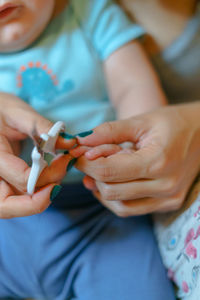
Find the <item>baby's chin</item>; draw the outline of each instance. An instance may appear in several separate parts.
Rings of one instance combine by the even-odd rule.
[[[21,28],[19,24],[14,26],[8,26],[2,30],[0,28],[0,53],[9,53],[21,51],[25,49],[31,45],[39,36],[40,35],[42,30],[33,31],[33,33],[31,30],[27,30],[27,28]]]

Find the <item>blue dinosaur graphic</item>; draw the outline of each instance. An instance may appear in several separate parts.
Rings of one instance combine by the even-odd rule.
[[[47,67],[41,65],[37,66],[32,64],[31,67],[24,67],[18,76],[18,85],[20,89],[18,94],[20,98],[21,98],[28,103],[34,105],[35,104],[41,106],[54,102],[55,99],[64,94],[73,90],[74,84],[72,80],[66,80],[63,85],[59,88],[57,80],[55,76],[51,74],[51,71],[47,69]]]

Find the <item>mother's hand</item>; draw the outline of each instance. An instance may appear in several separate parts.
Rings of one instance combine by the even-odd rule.
[[[26,190],[28,178],[30,171],[30,167],[22,159],[18,157],[19,143],[28,136],[31,136],[32,132],[35,127],[39,134],[47,132],[51,128],[52,124],[49,120],[45,119],[36,112],[28,105],[17,97],[4,93],[0,93],[0,218],[20,217],[35,214],[41,212],[49,206],[52,195],[55,195],[56,188],[54,188],[66,174],[66,167],[71,158],[71,155],[60,155],[60,157],[54,161],[50,167],[45,169],[42,173],[37,184],[38,190],[31,196],[26,194]],[[67,141],[60,137],[57,143],[57,148],[64,149],[70,148],[76,142],[73,140]]]
[[[76,165],[79,170],[83,171],[87,175],[84,180],[85,186],[93,191],[96,197],[107,207],[119,216],[127,216],[144,214],[154,212],[163,212],[176,210],[180,208],[192,183],[197,175],[200,169],[200,102],[190,104],[164,107],[153,112],[124,120],[106,123],[94,129],[94,133],[84,138],[79,138],[80,147],[71,152],[77,156],[89,147],[85,154],[80,157]],[[97,146],[104,144],[119,144],[127,141],[132,142],[136,145],[136,150],[116,153],[107,157],[107,151],[105,146]],[[116,152],[120,149],[116,145]],[[105,157],[98,157],[103,154]]]

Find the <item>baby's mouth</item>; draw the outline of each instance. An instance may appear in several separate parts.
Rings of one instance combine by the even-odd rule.
[[[18,12],[21,7],[19,6],[17,6],[8,4],[6,5],[2,5],[4,6],[0,7],[0,22],[8,21],[15,17],[16,16]]]

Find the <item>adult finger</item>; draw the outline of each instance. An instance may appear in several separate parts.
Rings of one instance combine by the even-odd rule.
[[[20,158],[14,155],[12,149],[10,145],[5,137],[0,136],[0,157],[1,155],[0,164],[0,174],[3,179],[7,182],[13,186],[18,190],[22,192],[26,192],[27,183],[31,168]],[[69,155],[59,155],[58,158],[53,161],[50,167],[45,169],[44,172],[40,178],[39,185],[40,186],[44,185],[48,183],[58,182],[65,176],[67,164],[68,164],[72,157]]]
[[[170,197],[177,192],[169,179],[169,181],[160,179],[143,179],[121,183],[107,183],[96,181],[95,184],[98,190],[101,194],[101,198],[110,201],[132,200],[134,199],[152,197],[150,198],[159,197]],[[91,185],[92,188],[92,184]]]
[[[184,201],[188,190],[187,186],[181,188],[176,186],[177,189],[175,190],[173,185],[163,181],[151,182],[151,184],[154,183],[155,187],[154,192],[155,196],[151,198],[147,191],[147,197],[141,198],[140,199],[139,195],[143,196],[142,195],[139,185],[136,185],[139,193],[137,198],[136,191],[129,188],[132,187],[132,183],[128,189],[126,184],[116,184],[100,183],[96,182],[92,177],[85,176],[83,180],[84,186],[93,192],[95,192],[98,199],[111,209],[118,208],[124,209],[120,212],[126,215],[130,215],[135,214],[135,209],[138,209],[138,211],[155,212],[163,213],[164,212],[173,211],[179,209]],[[109,202],[118,202],[121,204],[109,204]],[[152,199],[156,204],[153,208],[152,206]],[[159,186],[163,187],[159,191]],[[133,189],[134,187],[134,181],[133,183]],[[157,189],[158,193],[155,193]],[[142,182],[138,182],[141,183],[143,188]],[[150,198],[151,200],[146,200]]]
[[[1,93],[0,109],[3,117],[1,121],[0,131],[4,134],[6,133],[6,136],[11,139],[23,139],[26,135],[31,136],[34,128],[40,136],[43,133],[47,133],[53,125],[51,121],[45,118],[38,113],[26,103],[14,95],[10,95],[6,93]],[[76,139],[64,139],[60,137],[58,139],[58,147],[61,147],[61,149],[65,149],[65,145],[69,145],[70,148],[74,143]]]
[[[26,194],[22,195],[15,195],[12,189],[11,188],[5,181],[1,180],[0,183],[0,218],[5,219],[16,217],[30,216],[31,215],[35,214],[40,213],[46,209],[50,204],[51,203],[50,199],[52,195],[52,192],[55,186],[55,184],[51,184],[47,186],[42,188],[35,193],[31,196]]]
[[[81,156],[76,163],[76,167],[87,175],[93,178],[98,181],[107,182],[124,182],[145,178],[149,179],[153,178],[157,171],[159,167],[159,163],[158,159],[155,154],[153,147],[148,149],[145,147],[133,152],[123,152],[117,153],[107,157],[100,157],[93,161],[88,160],[85,156]]]
[[[100,193],[96,192],[94,192],[95,197],[106,207],[110,210],[117,215],[121,217],[125,217],[143,215],[155,212],[165,212],[174,211],[180,208],[183,202],[179,201],[175,201],[178,199],[174,198],[147,198],[137,199],[130,201],[109,201],[102,199]]]
[[[52,183],[59,182],[63,179],[67,172],[67,167],[69,163],[73,158],[71,155],[67,154],[66,155],[60,154],[51,162],[50,166],[46,167],[41,174],[37,183],[37,185],[38,187],[43,186],[49,183]]]
[[[30,168],[22,159],[16,156],[12,153],[1,151],[0,154],[1,159],[0,160],[0,174],[3,179],[7,182],[13,186],[18,190],[22,192],[25,192],[29,174],[31,169]]]
[[[108,122],[102,124],[95,128],[94,127],[93,133],[83,138],[78,136],[77,137],[79,144],[93,147],[96,146],[103,144],[120,144],[124,142],[130,141],[131,142],[137,142],[138,137],[142,135],[142,132],[145,132],[147,130],[149,122],[145,119],[145,115],[144,117],[140,119],[137,117],[118,121]]]
[[[24,133],[30,136],[31,135],[34,128],[36,129],[39,134],[41,134],[48,131],[51,127],[52,126],[52,122],[47,119],[44,118],[26,103],[17,97],[13,95],[10,95],[6,93],[1,93],[1,98],[0,107],[1,113],[3,116],[3,121],[1,125],[6,126],[21,133]]]

